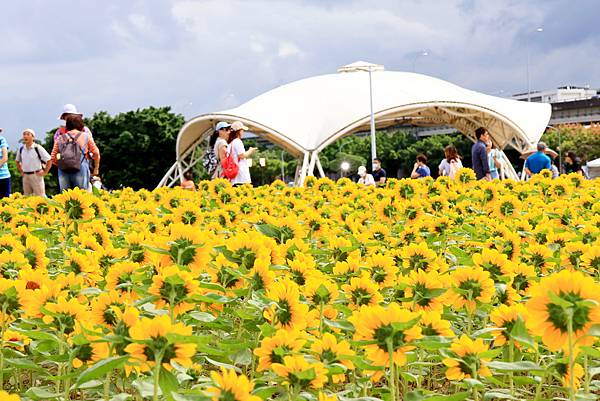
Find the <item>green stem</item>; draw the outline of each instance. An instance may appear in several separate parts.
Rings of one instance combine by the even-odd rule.
[[[67,377],[65,380],[64,387],[64,395],[63,397],[65,401],[70,400],[70,378]],[[68,376],[70,372],[72,365],[72,355],[70,352],[68,353],[69,357],[64,367],[64,375]],[[61,337],[62,339],[64,344],[67,344],[67,340],[64,334],[63,333]],[[62,355],[64,352],[60,354]]]
[[[514,342],[512,338],[510,338],[509,341],[509,363],[513,363],[514,361]],[[513,374],[514,374],[511,370],[509,373],[509,378],[510,394],[513,398],[514,396],[514,383]]]
[[[574,376],[574,360],[573,327],[573,311],[570,307],[567,310],[567,320],[569,356],[569,400],[574,401],[575,399]]]
[[[541,377],[539,382],[536,388],[536,391],[534,401],[538,401],[540,398],[542,386],[544,382],[545,376],[545,369],[544,372]]]
[[[159,350],[161,351],[155,351],[155,365],[153,375],[154,382],[153,391],[153,401],[157,401],[159,400],[158,391],[160,384],[159,380],[160,376],[160,371],[162,363],[162,359],[164,350]]]
[[[396,382],[396,376],[394,360],[394,352],[392,338],[387,338],[386,342],[387,346],[387,349],[389,357],[389,361],[390,369],[388,375],[388,383],[390,387],[391,401],[397,401],[396,393],[397,395]]]
[[[319,332],[322,337],[323,331],[323,315],[324,303],[322,302],[320,303],[319,316]]]
[[[585,374],[584,383],[584,389],[586,394],[590,394],[590,383],[589,366],[588,356],[587,353],[584,357],[584,370]]]

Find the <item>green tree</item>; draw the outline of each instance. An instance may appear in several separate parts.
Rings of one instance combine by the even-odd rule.
[[[92,131],[94,139],[100,150],[101,155],[100,172],[104,185],[110,188],[131,187],[135,189],[146,188],[150,189],[154,188],[173,162],[175,157],[175,146],[178,133],[185,121],[182,115],[172,113],[170,107],[149,107],[149,108],[121,113],[111,117],[106,111],[97,112],[90,118],[85,120],[86,125]],[[53,142],[53,136],[56,128],[46,134],[46,148],[51,149]]]
[[[584,162],[600,158],[600,126],[596,125],[585,127],[581,125],[568,125],[566,126],[560,126],[555,129],[548,129],[541,139],[551,148],[561,152],[564,159],[566,152],[571,151],[575,152]]]

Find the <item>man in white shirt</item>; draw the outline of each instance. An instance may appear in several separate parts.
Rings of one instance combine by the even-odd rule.
[[[16,159],[16,164],[19,171],[22,176],[23,188],[24,195],[29,196],[27,195],[45,196],[45,189],[44,176],[47,175],[53,163],[49,163],[50,156],[46,150],[40,145],[34,142],[35,138],[35,132],[31,129],[27,129],[23,131],[23,144],[17,152]]]

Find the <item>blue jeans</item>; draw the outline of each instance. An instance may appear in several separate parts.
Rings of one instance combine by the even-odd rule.
[[[79,171],[71,173],[65,172],[59,169],[58,170],[58,179],[61,193],[67,189],[72,189],[77,187],[87,191],[90,181],[90,176],[89,165],[86,159],[81,163],[81,167]]]

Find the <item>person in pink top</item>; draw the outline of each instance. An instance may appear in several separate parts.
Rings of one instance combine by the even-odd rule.
[[[58,167],[58,173],[59,185],[61,192],[67,189],[77,188],[76,187],[87,190],[90,184],[90,163],[89,158],[92,158],[94,162],[94,168],[93,175],[97,177],[99,170],[100,153],[93,139],[86,130],[81,115],[73,114],[66,117],[66,128],[64,132],[56,136],[51,154],[51,162]],[[60,153],[60,146],[71,139],[76,141],[81,152],[80,169],[67,171],[60,168],[59,161],[62,156]]]

